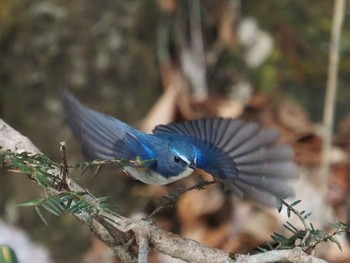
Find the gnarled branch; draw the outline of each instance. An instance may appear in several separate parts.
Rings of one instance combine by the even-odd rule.
[[[323,263],[324,261],[311,256],[305,253],[299,248],[288,250],[271,251],[251,256],[245,255],[237,255],[236,259],[232,259],[228,253],[215,248],[210,248],[203,245],[196,241],[184,238],[180,236],[162,229],[150,221],[130,219],[115,213],[102,211],[100,213],[92,215],[86,212],[81,212],[73,215],[90,228],[93,235],[109,246],[120,259],[124,262],[145,262],[149,248],[182,260],[189,262],[196,262],[200,263],[209,262],[225,263],[234,262],[240,263],[247,262],[270,262],[274,261]],[[31,142],[28,138],[22,135],[0,119],[0,144],[1,150],[10,150],[17,153],[28,152],[35,154],[42,153]],[[70,179],[67,182],[70,191],[85,192],[74,180]],[[60,193],[63,189],[46,188],[47,193],[53,195]],[[49,172],[56,175],[60,176],[59,168]],[[86,195],[92,202],[96,199],[92,196]],[[140,246],[140,253],[137,251]],[[142,255],[139,259],[138,255]]]

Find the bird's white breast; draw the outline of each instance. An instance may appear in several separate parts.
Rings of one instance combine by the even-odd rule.
[[[163,185],[168,184],[188,176],[195,170],[188,168],[178,175],[170,177],[165,177],[147,168],[139,168],[127,166],[123,167],[123,169],[133,177],[143,182],[143,183],[157,185]]]

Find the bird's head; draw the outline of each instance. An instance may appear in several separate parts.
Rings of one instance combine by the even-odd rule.
[[[185,177],[191,174],[196,168],[196,152],[194,146],[180,141],[172,141],[168,143],[167,151],[163,152],[158,156],[157,161],[157,169],[160,174],[169,178],[173,179],[177,178],[178,179]]]

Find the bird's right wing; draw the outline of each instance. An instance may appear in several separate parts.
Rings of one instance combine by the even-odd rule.
[[[271,206],[281,206],[281,200],[293,194],[292,189],[288,186],[287,181],[298,176],[298,170],[296,166],[293,162],[293,152],[291,148],[285,145],[278,144],[279,134],[277,130],[273,129],[262,129],[259,124],[252,122],[245,122],[240,120],[217,118],[211,119],[202,119],[196,120],[157,126],[153,132],[156,134],[180,134],[192,139],[193,142],[199,150],[199,160],[197,160],[197,165],[219,179],[225,182],[235,193],[242,197],[247,197]]]

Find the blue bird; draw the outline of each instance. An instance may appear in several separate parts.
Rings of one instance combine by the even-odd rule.
[[[288,184],[289,179],[298,178],[298,169],[292,160],[294,155],[292,149],[285,145],[278,144],[279,132],[275,129],[262,129],[260,125],[254,122],[247,122],[240,120],[220,118],[208,118],[156,126],[152,134],[144,133],[117,119],[90,109],[83,105],[68,91],[63,92],[63,103],[71,129],[76,137],[81,141],[83,151],[90,159],[101,159],[154,160],[141,166],[134,165],[130,162],[123,169],[133,177],[147,184],[165,185],[188,176],[196,169],[202,169],[224,183],[236,194],[242,198],[246,197],[266,205],[280,207],[282,199],[293,195],[293,191]]]

